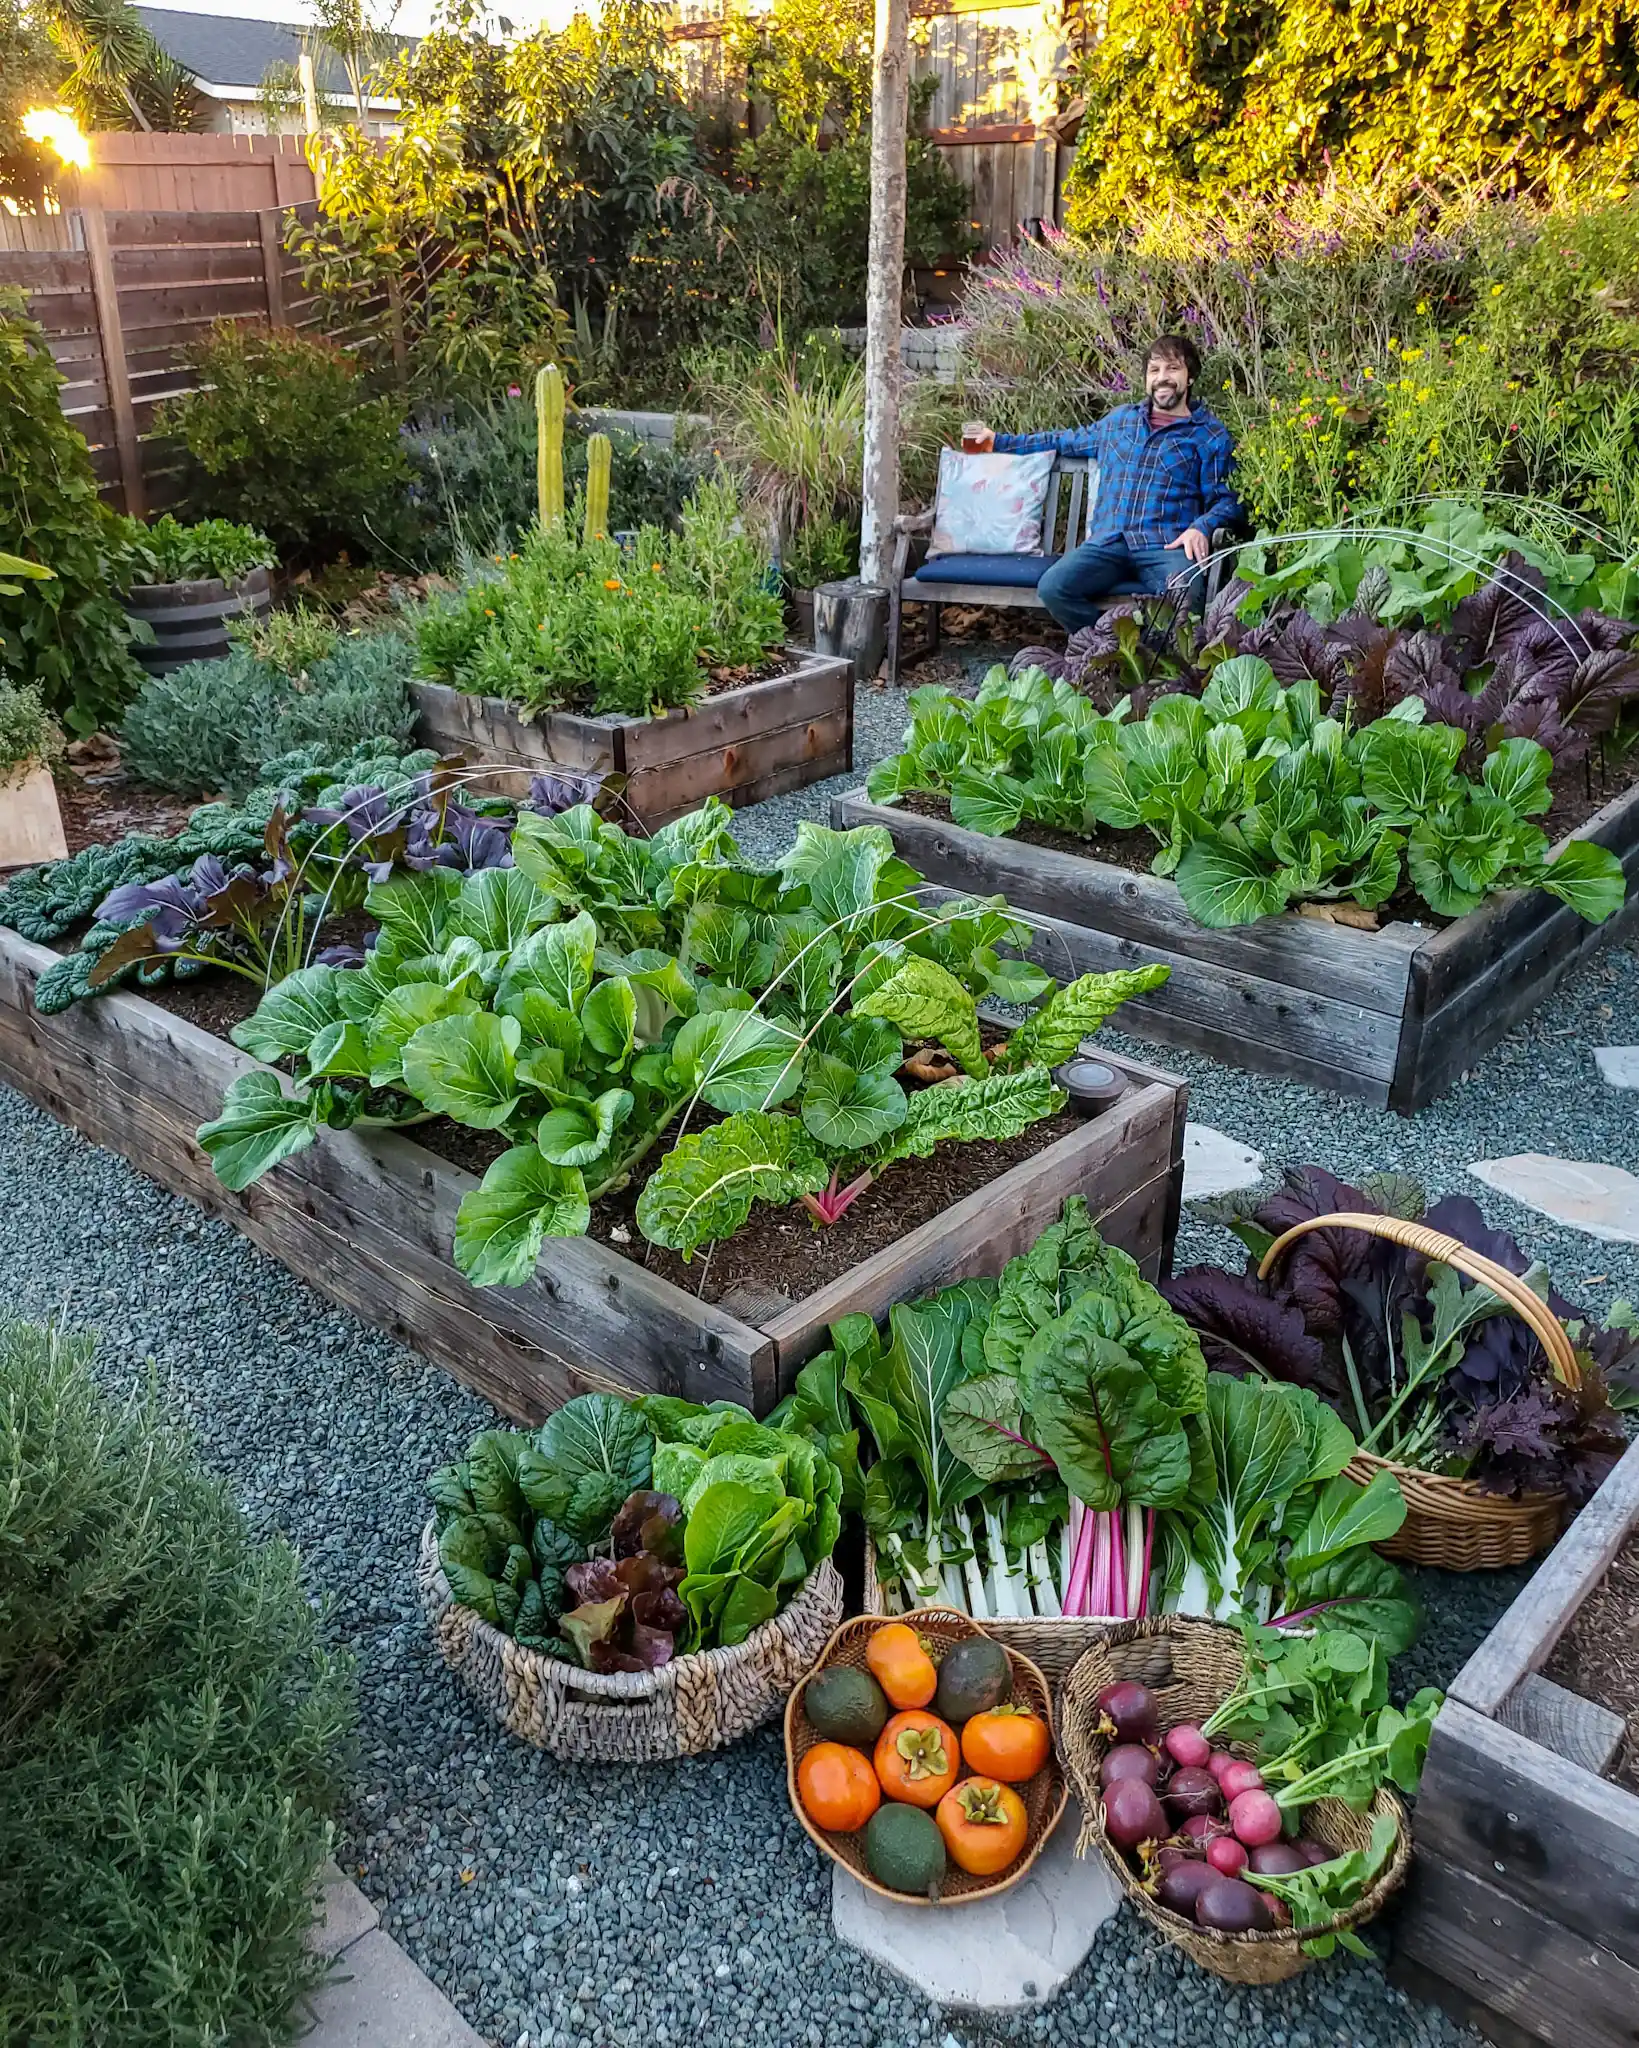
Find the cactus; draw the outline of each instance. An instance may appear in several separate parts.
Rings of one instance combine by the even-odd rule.
[[[562,525],[564,520],[563,438],[565,403],[564,381],[559,367],[550,363],[538,372],[535,387],[538,439],[537,462],[538,509],[540,525],[544,529]]]
[[[611,460],[611,442],[605,434],[594,433],[586,440],[587,472],[585,501],[584,542],[589,544],[594,540],[606,537],[608,527]]]

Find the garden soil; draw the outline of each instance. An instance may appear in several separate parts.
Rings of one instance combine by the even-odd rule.
[[[1639,1793],[1639,1534],[1631,1535],[1614,1558],[1605,1576],[1584,1602],[1543,1672],[1547,1678],[1623,1717],[1628,1736],[1608,1775],[1632,1792]]]

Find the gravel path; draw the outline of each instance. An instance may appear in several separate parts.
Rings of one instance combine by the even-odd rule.
[[[1236,1991],[1182,1963],[1125,1913],[1108,1926],[1071,1986],[1049,2011],[1007,2027],[950,2017],[831,1939],[828,1874],[787,1811],[778,1738],[770,1731],[718,1757],[649,1770],[562,1766],[502,1737],[474,1715],[431,1651],[413,1599],[424,1473],[458,1452],[489,1412],[445,1375],[316,1296],[222,1223],[204,1217],[0,1088],[0,1305],[101,1327],[108,1382],[135,1385],[150,1371],[259,1527],[283,1530],[301,1549],[335,1637],[357,1653],[363,1726],[340,1859],[382,1909],[383,1924],[497,2048],[661,2048],[684,2041],[734,2048],[903,2048],[953,2035],[960,2048],[1017,2042],[1195,2045],[1226,2038],[1253,2048],[1455,2048],[1474,2039],[1387,1988],[1375,1964],[1336,1964],[1271,1992]],[[1618,1161],[1636,1156],[1634,1102],[1597,1083],[1588,1047],[1639,1025],[1639,959],[1621,953],[1586,972],[1452,1095],[1412,1123],[1188,1059],[1195,1115],[1285,1161],[1316,1159],[1345,1174],[1385,1165],[1420,1172],[1434,1191],[1461,1185],[1469,1159],[1535,1148]],[[1408,1684],[1448,1678],[1512,1595],[1521,1575],[1461,1579],[1425,1574],[1429,1631],[1401,1676]],[[1494,1195],[1486,1203],[1575,1295],[1639,1294],[1639,1254],[1551,1228]],[[826,816],[825,786],[744,813],[745,841],[760,852],[785,841],[797,816]],[[897,744],[904,692],[861,693],[859,766]],[[1233,1249],[1221,1234],[1190,1226],[1181,1258]]]

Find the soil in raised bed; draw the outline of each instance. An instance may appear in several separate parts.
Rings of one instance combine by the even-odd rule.
[[[70,856],[94,844],[114,844],[135,833],[169,837],[181,832],[199,802],[152,789],[127,776],[116,764],[77,772],[71,766],[60,771],[57,784],[58,803]]]
[[[1546,1665],[1543,1675],[1583,1698],[1596,1702],[1624,1718],[1628,1735],[1608,1775],[1631,1792],[1639,1793],[1639,1533],[1634,1533],[1618,1551],[1601,1582],[1589,1594]]]

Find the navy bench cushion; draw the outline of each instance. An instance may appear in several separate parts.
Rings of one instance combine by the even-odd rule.
[[[1046,569],[1060,558],[1057,554],[992,554],[969,553],[941,555],[929,558],[907,582],[928,583],[984,584],[1033,589]]]

